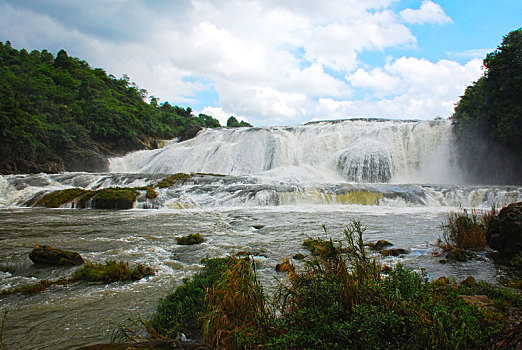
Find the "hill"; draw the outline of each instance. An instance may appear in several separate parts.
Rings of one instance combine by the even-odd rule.
[[[184,140],[194,137],[204,127],[220,127],[219,121],[210,116],[202,114],[194,116],[190,107],[186,108],[171,105],[167,102],[160,104],[156,98],[150,96],[149,103],[145,102],[147,91],[136,86],[126,75],[118,79],[99,68],[91,68],[85,61],[69,56],[65,50],[59,51],[56,56],[46,50],[29,52],[12,48],[9,41],[0,44],[0,173],[60,172],[65,171],[107,171],[107,157],[126,153],[133,150],[156,148],[156,140],[177,138]]]

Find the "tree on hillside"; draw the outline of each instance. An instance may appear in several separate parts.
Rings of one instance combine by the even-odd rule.
[[[522,28],[506,34],[495,52],[489,53],[484,60],[485,72],[483,76],[466,89],[465,93],[457,104],[452,118],[459,144],[462,162],[475,173],[478,182],[503,182],[522,181],[520,173],[522,169]],[[489,170],[492,161],[501,167],[494,170],[502,176],[495,176],[488,179]]]
[[[107,166],[106,157],[154,146],[156,139],[188,139],[195,136],[204,127],[220,127],[218,121],[210,116],[194,117],[191,107],[183,108],[165,103],[160,105],[157,99],[151,96],[150,103],[144,102],[148,92],[140,88],[125,75],[119,80],[99,68],[92,69],[85,61],[69,56],[65,50],[60,50],[55,56],[47,51],[37,51],[15,50],[8,41],[0,44],[0,173],[48,172],[71,171],[105,171]]]

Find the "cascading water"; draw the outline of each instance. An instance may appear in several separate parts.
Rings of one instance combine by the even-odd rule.
[[[460,181],[458,168],[452,159],[453,137],[450,121],[345,120],[332,122],[316,122],[301,126],[285,127],[224,129],[203,130],[196,138],[181,143],[169,142],[161,149],[131,153],[121,158],[111,159],[111,174],[88,174],[84,173],[23,175],[0,177],[0,206],[26,206],[53,190],[75,187],[92,190],[110,187],[156,187],[157,199],[148,199],[144,189],[138,198],[135,208],[176,208],[303,205],[326,204],[352,204],[406,206],[460,206],[486,208],[492,205],[501,206],[514,201],[522,200],[522,190],[515,186],[476,186],[454,185]],[[181,172],[197,174],[170,188],[157,188],[160,180],[169,174]],[[73,201],[64,207],[75,207]],[[226,174],[226,177],[207,174]]]
[[[132,153],[122,158],[111,159],[110,172],[155,173],[200,172],[233,175],[253,174],[279,180],[295,180],[307,182],[344,182],[458,183],[460,179],[452,161],[453,138],[449,121],[344,120],[344,121],[312,123],[304,126],[284,127],[228,129],[211,129],[203,131],[196,138],[179,144],[173,143],[162,149]]]

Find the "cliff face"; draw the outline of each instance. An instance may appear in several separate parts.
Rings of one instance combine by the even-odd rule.
[[[187,139],[193,137],[204,127],[220,127],[219,122],[210,116],[204,115],[194,116],[191,109],[172,106],[167,102],[160,104],[156,98],[150,96],[149,103],[145,102],[147,91],[139,88],[125,75],[118,79],[99,68],[93,69],[84,61],[69,56],[63,49],[55,56],[45,50],[29,52],[12,48],[10,42],[0,43],[0,173],[19,173],[81,171],[99,172],[107,170],[107,158],[136,150],[156,148],[156,139]]]

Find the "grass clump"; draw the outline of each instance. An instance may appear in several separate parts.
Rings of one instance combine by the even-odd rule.
[[[128,262],[111,260],[108,260],[103,263],[96,263],[88,262],[74,272],[70,280],[72,282],[106,283],[136,281],[148,276],[154,275],[155,271],[149,266],[142,264],[138,264],[131,268]]]
[[[483,249],[486,245],[486,227],[482,219],[478,217],[476,211],[472,209],[471,213],[464,209],[460,213],[452,212],[448,215],[447,221],[441,224],[442,235],[442,239],[439,239],[438,246],[447,251],[448,251],[454,248],[471,249]]]
[[[177,184],[181,184],[183,183],[191,177],[191,175],[184,173],[177,173],[164,178],[164,179],[158,182],[157,187],[160,188],[167,188],[173,186]]]
[[[199,234],[190,234],[186,236],[176,237],[177,244],[182,245],[193,245],[203,243],[205,240],[202,235],[198,233]]]

